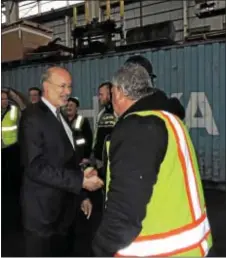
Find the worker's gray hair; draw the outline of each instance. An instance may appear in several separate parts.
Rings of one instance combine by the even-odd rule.
[[[141,65],[132,63],[126,63],[117,71],[113,77],[112,82],[114,87],[115,86],[121,88],[124,94],[124,95],[133,100],[138,100],[143,97],[149,95],[152,91],[153,85],[151,81],[150,77],[148,73]]]

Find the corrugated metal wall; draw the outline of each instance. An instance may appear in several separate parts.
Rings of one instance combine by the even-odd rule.
[[[225,120],[226,116],[225,107],[225,93],[226,82],[225,69],[226,43],[213,43],[209,44],[181,47],[156,51],[152,52],[148,51],[139,52],[152,61],[157,78],[157,87],[163,89],[170,95],[178,96],[186,108],[186,122],[190,129],[191,134],[197,150],[203,178],[218,182],[226,181],[225,162]],[[93,109],[93,97],[96,93],[98,85],[102,82],[110,79],[113,74],[128,57],[128,53],[122,54],[103,57],[98,57],[88,58],[74,62],[61,63],[61,65],[67,67],[72,74],[74,83],[73,95],[80,97],[82,109]],[[34,86],[39,86],[40,76],[47,65],[38,65],[34,66],[21,67],[17,69],[2,72],[2,86],[10,86],[23,92],[27,92],[28,88]]]

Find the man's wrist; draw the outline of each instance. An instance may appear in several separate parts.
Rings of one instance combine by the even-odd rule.
[[[82,187],[85,189],[87,189],[87,178],[85,176],[84,174],[83,183]]]
[[[90,166],[88,166],[84,171],[85,174],[90,172],[90,171],[94,170],[94,167]]]

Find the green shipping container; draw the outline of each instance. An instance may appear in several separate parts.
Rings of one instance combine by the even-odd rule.
[[[186,124],[190,128],[190,132],[198,154],[201,171],[203,179],[218,183],[224,186],[226,182],[225,157],[226,150],[225,149],[225,121],[226,117],[225,108],[225,89],[226,85],[225,66],[226,61],[225,42],[216,42],[203,44],[177,47],[153,51],[149,50],[138,51],[135,53],[143,55],[149,59],[153,64],[155,74],[157,75],[156,86],[165,91],[168,95],[172,95],[178,97],[184,105],[186,110]],[[95,122],[95,118],[98,108],[96,95],[98,85],[104,81],[110,80],[113,74],[133,52],[89,57],[82,59],[70,61],[58,64],[65,67],[72,73],[73,79],[73,96],[78,96],[80,100],[82,112],[89,117]],[[30,66],[23,66],[10,70],[2,71],[2,87],[11,87],[24,93],[27,93],[29,87],[40,86],[40,80],[42,72],[49,66],[45,64],[41,64]]]

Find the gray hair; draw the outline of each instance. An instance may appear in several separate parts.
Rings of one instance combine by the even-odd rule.
[[[112,81],[113,85],[118,87],[122,89],[124,95],[133,100],[139,100],[139,99],[148,95],[152,92],[153,85],[149,75],[145,68],[138,64],[132,63],[126,63],[117,71],[113,77]]]
[[[40,84],[43,85],[43,83],[49,80],[51,76],[51,72],[48,70],[50,69],[47,70],[43,73],[41,77]]]

